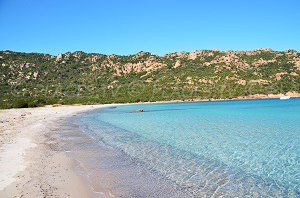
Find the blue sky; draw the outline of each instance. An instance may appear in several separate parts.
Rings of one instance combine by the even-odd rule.
[[[148,51],[155,54],[163,54],[176,51],[191,51],[197,49],[246,50],[261,48],[271,48],[277,50],[284,50],[291,48],[300,51],[300,0],[181,0],[81,0],[0,0],[0,50],[10,50],[26,52],[37,52],[55,54],[79,50],[87,52],[95,52],[107,54],[131,54],[141,51]]]

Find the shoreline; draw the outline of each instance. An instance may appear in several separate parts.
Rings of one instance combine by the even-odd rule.
[[[135,195],[145,193],[142,197],[146,197],[151,194],[147,190],[152,189],[152,192],[164,192],[158,194],[165,194],[164,189],[157,188],[150,183],[145,182],[134,175],[140,173],[149,181],[156,181],[157,176],[162,179],[155,183],[161,186],[168,186],[165,181],[171,181],[175,187],[173,190],[182,197],[191,197],[203,193],[207,193],[197,189],[202,189],[201,185],[195,188],[190,185],[189,190],[184,187],[190,183],[188,182],[182,185],[176,183],[182,179],[177,180],[179,177],[183,179],[189,173],[177,171],[169,172],[165,176],[165,172],[173,164],[177,170],[182,169],[178,163],[177,159],[182,159],[182,156],[189,156],[188,153],[172,158],[168,155],[171,152],[169,147],[164,148],[158,145],[153,147],[152,143],[148,145],[143,141],[138,138],[136,140],[130,133],[131,130],[123,130],[116,125],[112,124],[106,124],[106,121],[101,122],[101,119],[97,119],[92,115],[99,113],[98,116],[101,116],[101,112],[91,112],[91,115],[83,115],[88,118],[73,123],[79,126],[84,126],[80,129],[81,133],[70,135],[69,144],[74,145],[77,149],[71,150],[70,154],[78,158],[85,165],[86,173],[90,173],[90,177],[91,184],[98,185],[110,190],[118,197],[135,197]],[[183,161],[194,164],[202,164],[196,172],[200,174],[198,178],[207,178],[206,174],[201,175],[203,170],[207,171],[212,166],[216,165],[221,169],[210,172],[207,180],[222,175],[228,175],[232,180],[225,185],[230,189],[234,189],[238,184],[233,181],[245,178],[241,183],[245,188],[245,192],[251,193],[251,189],[251,185],[260,186],[261,189],[255,189],[252,193],[266,193],[269,187],[280,196],[282,192],[276,187],[268,186],[269,182],[260,182],[265,180],[233,167],[223,166],[214,161],[209,158],[197,158],[191,157],[186,157]],[[142,146],[140,149],[142,153],[143,148],[151,148],[151,152],[146,156],[151,156],[151,153],[160,153],[154,159],[159,163],[170,165],[161,169],[152,168],[157,166],[151,164],[153,159],[149,161],[150,165],[139,157],[135,158],[135,156],[140,156],[137,150],[133,152],[128,152],[126,144],[131,148],[139,148],[139,145],[133,146],[131,142],[143,142]],[[112,137],[124,137],[124,143],[122,147],[122,141],[110,141]],[[273,102],[278,104],[282,101],[272,100],[267,101],[257,101],[257,103]],[[133,112],[138,106],[128,106],[125,108],[130,108],[129,112]],[[208,185],[208,189],[212,189],[217,185],[213,182]],[[230,194],[230,190],[222,192],[226,194]],[[74,117],[75,120],[79,120],[83,117]],[[220,180],[226,180],[227,177],[223,178],[221,176]],[[279,185],[285,189],[285,184]],[[143,189],[144,185],[149,188]],[[133,138],[133,141],[129,140],[128,138]],[[166,162],[167,158],[171,163]],[[102,131],[101,135],[97,132]],[[157,150],[154,148],[162,148]],[[90,138],[89,140],[84,137]],[[74,146],[68,148],[74,148]],[[149,175],[149,169],[151,174]],[[224,173],[222,170],[226,170]],[[247,178],[251,178],[249,181]]]
[[[81,113],[89,111],[118,105],[118,104],[111,105],[96,105],[51,107],[49,106],[37,108],[16,109],[0,110],[0,170],[1,174],[0,179],[0,197],[42,197],[46,196],[67,197],[94,197],[92,190],[89,189],[84,178],[76,173],[75,168],[79,166],[75,160],[67,156],[65,152],[59,149],[59,140],[56,138],[60,127],[59,122],[68,117],[76,116]]]
[[[88,178],[84,174],[80,175],[80,163],[71,157],[64,151],[60,150],[59,139],[61,121],[91,111],[120,105],[141,104],[152,104],[184,102],[199,102],[222,101],[269,99],[278,98],[279,95],[264,95],[267,97],[260,97],[256,96],[230,99],[206,100],[180,101],[181,100],[167,101],[148,102],[117,104],[91,105],[74,106],[70,105],[54,107],[50,106],[35,108],[14,109],[0,110],[0,172],[5,174],[0,174],[0,197],[10,197],[19,196],[30,197],[49,196],[94,197],[114,197],[109,189],[102,188],[98,186],[98,190],[94,191],[89,184]],[[296,94],[291,97],[300,97]]]
[[[146,102],[128,103],[123,103],[126,104],[148,104],[163,103],[167,103],[186,102],[205,102],[224,101],[230,101],[249,100],[253,100],[272,99],[281,99],[279,98],[283,95],[281,94],[267,94],[269,95],[263,94],[253,94],[255,95],[241,96],[233,98],[223,98],[217,99],[213,98],[209,99],[196,99],[178,100],[160,101],[150,102]],[[292,100],[292,98],[300,98],[300,93],[292,92],[288,92],[286,95],[290,96]]]

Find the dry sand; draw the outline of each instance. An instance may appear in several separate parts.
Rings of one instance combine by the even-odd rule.
[[[55,148],[55,139],[51,137],[51,131],[55,125],[59,120],[69,116],[73,116],[84,111],[93,110],[93,109],[107,107],[113,105],[89,105],[85,106],[66,106],[54,107],[50,106],[39,108],[18,109],[0,110],[0,198],[11,197],[111,197],[105,191],[96,194],[86,185],[86,181],[74,171],[74,167],[78,166],[74,160],[69,158],[64,152]]]

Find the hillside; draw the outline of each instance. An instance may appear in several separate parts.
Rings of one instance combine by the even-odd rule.
[[[205,50],[199,51],[170,53],[160,57],[144,51],[130,56],[107,55],[92,53],[85,53],[80,51],[52,56],[47,54],[33,53],[24,53],[8,51],[0,51],[0,82],[1,100],[0,108],[37,106],[56,103],[67,104],[81,103],[86,104],[124,102],[205,99],[232,98],[257,94],[276,94],[290,92],[300,92],[300,53],[293,50],[288,50],[284,52],[274,51],[270,49],[261,49],[252,51],[231,51]]]

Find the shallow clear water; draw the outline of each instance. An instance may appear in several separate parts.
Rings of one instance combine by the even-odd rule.
[[[87,126],[89,135],[100,140],[106,144],[123,152],[134,160],[142,163],[145,169],[158,173],[164,178],[173,182],[181,189],[194,196],[217,196],[240,197],[250,196],[275,197],[300,197],[300,99],[280,100],[268,100],[229,101],[215,102],[182,103],[162,104],[129,105],[104,109],[91,113],[80,118]],[[144,113],[134,113],[139,108],[144,109]]]

